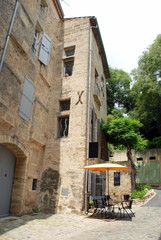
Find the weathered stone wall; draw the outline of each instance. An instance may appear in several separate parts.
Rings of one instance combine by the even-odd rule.
[[[65,139],[57,139],[60,143],[60,177],[61,183],[59,205],[59,211],[81,211],[83,206],[84,196],[84,189],[85,183],[83,166],[87,164],[87,148],[86,144],[87,138],[87,116],[88,86],[89,78],[91,78],[90,95],[90,124],[89,129],[91,128],[92,110],[94,107],[98,119],[106,120],[106,99],[105,82],[104,85],[104,95],[100,96],[101,108],[96,101],[95,103],[94,94],[95,69],[97,69],[99,76],[99,83],[101,86],[101,76],[105,78],[103,73],[103,69],[99,52],[94,36],[91,29],[89,18],[75,18],[71,19],[64,20],[64,48],[75,46],[74,63],[73,76],[63,77],[62,88],[62,94],[59,99],[71,98],[71,102],[69,114],[70,115],[69,132],[69,136]],[[89,69],[90,53],[91,55],[91,69]],[[78,102],[80,93],[82,93],[81,98],[81,102]],[[92,42],[91,48],[90,46],[90,42]],[[89,40],[91,36],[92,41]],[[97,128],[96,130],[96,136],[97,134]],[[90,142],[91,140],[91,134],[90,136]],[[58,105],[57,110],[58,112]]]
[[[52,121],[53,111],[51,100],[54,96],[55,82],[61,82],[61,62],[63,38],[63,31],[62,22],[54,5],[53,1],[46,0],[47,6],[44,11],[41,11],[40,4],[41,1],[22,1],[20,0],[15,20],[13,26],[2,70],[0,74],[0,133],[2,137],[0,143],[6,145],[13,151],[18,148],[18,143],[23,146],[26,152],[22,157],[17,157],[12,199],[11,208],[11,213],[20,213],[28,211],[32,211],[32,208],[47,208],[42,197],[45,191],[41,187],[36,190],[32,190],[33,179],[37,179],[38,183],[42,186],[48,171],[50,164],[46,166],[43,160],[46,153],[45,145],[47,145],[49,140],[52,136],[54,126]],[[36,27],[38,27],[41,34],[45,31],[52,40],[52,44],[49,64],[46,66],[42,64],[32,50],[32,46]],[[18,116],[21,96],[25,77],[29,78],[35,86],[35,91],[31,117],[29,123]],[[10,1],[0,1],[0,30],[1,34],[0,41],[0,48],[4,48],[4,43],[16,1],[12,0]],[[53,203],[55,200],[53,195],[50,201],[52,207],[50,211],[55,211],[55,207]],[[13,144],[11,139],[16,138],[17,142]],[[51,195],[48,188],[45,193]],[[53,170],[50,171],[49,176],[53,175]],[[52,169],[54,169],[54,164],[51,165]],[[56,180],[58,177],[58,173],[56,173]],[[51,183],[53,181],[51,176]],[[37,194],[39,190],[39,195]]]
[[[92,111],[95,110],[95,119],[106,120],[106,81],[101,58],[96,40],[91,27],[90,17],[86,17],[69,19],[64,20],[60,18],[60,14],[55,7],[56,1],[46,0],[47,6],[42,10],[40,6],[41,0],[35,0],[31,1],[25,0],[20,0],[15,20],[11,34],[2,70],[0,74],[0,143],[9,148],[16,155],[16,165],[11,206],[11,213],[18,214],[38,209],[48,212],[65,211],[78,211],[82,210],[84,199],[84,193],[85,179],[83,167],[87,162],[87,121],[88,111],[87,107],[89,78],[91,80],[90,91],[89,122],[90,136],[89,141],[99,141],[97,126],[95,124],[95,139],[92,140]],[[41,37],[44,31],[52,40],[49,63],[47,67],[38,60],[38,53],[32,52],[32,47],[35,31],[37,28]],[[25,77],[29,79],[35,87],[34,100],[32,106],[31,116],[29,121],[24,120],[18,115]],[[16,1],[2,1],[0,3],[0,29],[1,33],[0,42],[0,48],[3,48],[10,21]],[[74,63],[73,72],[72,76],[64,76],[64,48],[75,46]],[[69,131],[68,136],[62,138],[58,137],[58,117],[69,115]],[[60,110],[60,100],[70,99],[70,110],[62,112]],[[105,149],[102,155],[100,149],[98,159],[92,160],[100,162],[101,155],[106,159],[105,142],[102,134],[99,148]],[[100,92],[95,93],[96,70],[98,74],[97,83]],[[33,190],[33,183],[37,184],[37,188]]]
[[[133,149],[132,154],[134,163],[137,165],[139,162],[144,163],[158,162],[159,169],[160,175],[161,177],[161,149],[146,149],[143,151],[134,151]],[[124,161],[128,162],[126,154],[126,150],[116,150],[112,152],[109,158],[111,160],[109,161],[114,161],[120,163]],[[151,184],[148,182],[148,178],[151,176],[148,177],[148,172],[143,171],[145,176],[144,178],[145,180],[146,178],[147,184]],[[155,185],[161,186],[161,182],[156,184]],[[160,181],[160,178],[157,180]],[[151,166],[149,165],[148,165],[149,167]]]

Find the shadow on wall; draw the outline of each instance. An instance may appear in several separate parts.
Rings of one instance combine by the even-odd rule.
[[[56,207],[57,209],[56,202],[57,204],[58,191],[59,173],[58,171],[51,169],[53,168],[47,168],[42,174],[40,182],[40,186],[41,204],[41,210],[47,213],[56,213]]]

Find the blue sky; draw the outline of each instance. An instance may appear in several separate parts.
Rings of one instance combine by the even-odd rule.
[[[161,33],[161,0],[93,0],[60,0],[65,16],[66,17],[94,16],[97,18],[99,25],[109,65],[114,68],[122,69],[127,72],[130,73],[132,69],[136,68],[138,61],[140,55],[146,50],[148,46],[152,44],[157,35]]]

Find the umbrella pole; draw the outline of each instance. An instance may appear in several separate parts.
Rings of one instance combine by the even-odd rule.
[[[109,190],[109,170],[108,173],[108,207],[109,205],[109,195],[110,197]]]

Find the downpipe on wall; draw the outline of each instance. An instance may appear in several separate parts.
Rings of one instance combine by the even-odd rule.
[[[15,6],[12,17],[9,27],[6,38],[2,53],[2,55],[0,63],[0,72],[1,72],[5,56],[9,41],[11,32],[12,30],[13,25],[16,15],[19,3],[18,0],[16,0]]]
[[[87,135],[86,150],[87,148],[86,155],[86,166],[88,165],[89,151],[90,132],[90,114],[91,92],[91,74],[92,56],[92,27],[90,27],[89,32],[89,56],[88,73],[88,86],[87,105],[87,127],[86,132],[87,130]],[[89,213],[88,212],[88,183],[89,171],[87,168],[85,171],[85,214]]]

